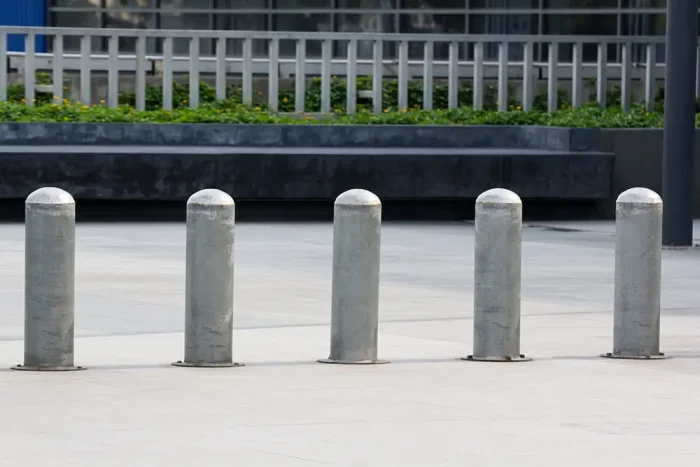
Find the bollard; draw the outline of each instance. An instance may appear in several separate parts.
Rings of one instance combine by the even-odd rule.
[[[387,363],[378,359],[378,314],[381,224],[381,201],[371,192],[359,189],[353,189],[341,194],[335,201],[334,214],[331,332],[331,346],[329,359],[318,360],[323,363],[350,364],[368,364]]]
[[[618,198],[616,204],[616,232],[613,353],[604,354],[603,357],[629,359],[656,359],[665,358],[664,354],[659,352],[660,344],[661,253],[662,249],[662,220],[663,202],[658,194],[646,188],[632,188],[622,193]]]
[[[75,202],[70,194],[58,188],[47,187],[36,190],[28,196],[25,205],[25,319],[24,364],[13,366],[16,370],[39,371],[68,371],[85,369],[74,365],[75,225]]]
[[[517,194],[505,189],[491,189],[481,194],[476,200],[475,221],[474,319],[473,354],[464,359],[472,361],[501,362],[514,362],[531,360],[520,353],[520,310],[522,203]]]
[[[191,196],[187,203],[186,274],[186,311],[184,360],[172,364],[176,366],[193,367],[234,367],[243,365],[233,362],[233,300],[235,203],[229,195],[217,189],[204,189]]]

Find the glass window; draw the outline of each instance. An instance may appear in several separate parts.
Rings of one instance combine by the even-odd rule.
[[[337,8],[354,9],[379,9],[386,8],[395,9],[397,5],[395,0],[337,0]]]
[[[365,13],[363,14],[337,14],[337,31],[342,32],[365,33],[390,33],[395,32],[395,23],[396,15],[390,14],[383,14]],[[359,59],[371,59],[373,56],[373,41],[360,40],[357,45],[357,55]],[[384,58],[391,58],[395,57],[395,48],[394,43],[384,43]],[[347,46],[344,44],[338,46],[337,54],[344,57],[347,53]]]
[[[667,0],[622,0],[622,8],[667,8]]]
[[[90,8],[95,8],[100,6],[100,0],[52,0],[50,4],[51,7],[67,7]]]
[[[308,8],[331,8],[331,0],[274,0],[273,8],[283,9]]]
[[[155,0],[105,0],[105,7],[110,8],[117,8],[121,7],[128,8],[151,8],[156,6]]]
[[[477,14],[469,15],[469,32],[472,34],[513,34],[522,35],[537,34],[539,29],[538,25],[539,21],[538,15],[532,14],[491,14],[487,15]],[[492,43],[487,43],[484,47],[484,60],[496,60],[498,56],[498,44]],[[508,52],[510,60],[521,60],[523,57],[523,47],[518,44],[510,44]]]
[[[275,14],[273,18],[274,31],[325,32],[332,31],[331,14],[307,14]],[[306,41],[306,57],[320,57],[321,53],[321,41]],[[295,56],[296,52],[296,46],[295,41],[289,41],[285,40],[280,42],[280,54],[286,56]]]
[[[55,12],[51,14],[51,25],[58,27],[83,28],[101,28],[101,19],[99,13],[77,12]],[[80,37],[76,36],[64,36],[64,50],[74,52],[80,50]],[[93,50],[100,50],[102,42],[100,38],[93,38],[92,43]]]
[[[160,0],[160,5],[158,6],[162,9],[178,10],[183,9],[197,9],[201,10],[206,9],[212,9],[212,0]]]
[[[544,8],[562,9],[567,8],[579,9],[594,8],[618,8],[618,0],[544,0]],[[637,1],[639,0],[632,0]]]
[[[439,9],[466,9],[466,0],[401,0],[400,4],[401,8],[414,9],[422,8]]]
[[[464,8],[464,0],[402,0],[401,4],[403,8],[427,10],[423,13],[399,14],[399,32],[418,34],[422,33],[443,34],[464,34],[466,29],[466,12],[451,14],[436,14],[432,12],[437,8]],[[434,51],[434,58],[438,60],[448,59],[449,51],[449,45],[445,43],[436,43]],[[409,59],[422,59],[424,52],[423,43],[409,43]]]
[[[206,14],[182,12],[183,13],[177,13],[159,14],[160,29],[204,30],[212,30],[211,19],[212,15]],[[173,55],[189,55],[189,41],[182,39],[173,41]],[[202,39],[200,42],[200,54],[205,55],[211,55],[212,47],[212,40]],[[158,50],[162,52],[162,42]]]
[[[233,31],[238,30],[268,30],[268,16],[263,14],[222,14],[214,14],[215,30]],[[238,40],[229,40],[226,47],[228,56],[242,56],[242,41]],[[258,56],[267,55],[267,50],[266,41],[253,41],[253,55]]]
[[[268,0],[214,0],[213,7],[215,9],[256,9],[263,10],[267,9],[268,4]]]
[[[480,14],[473,14],[469,16],[469,31],[473,34],[519,34],[523,35],[532,34],[537,34],[538,30],[538,16],[534,14],[529,15],[527,14],[522,15],[514,14],[490,14],[486,15]]]
[[[470,0],[470,8],[475,9],[487,9],[491,8],[498,9],[507,9],[505,8],[514,9],[516,8],[521,9],[530,9],[539,8],[539,0]],[[581,0],[573,0],[580,3]]]
[[[618,35],[617,22],[618,16],[613,14],[579,15],[551,14],[544,15],[544,34],[574,35]]]
[[[618,16],[614,14],[574,15],[551,14],[545,15],[543,27],[545,34],[564,35],[586,35],[590,36],[601,35],[618,35]],[[597,59],[597,45],[592,43],[583,44],[583,60],[587,62],[595,62]],[[568,44],[562,44],[559,49],[559,61],[566,62],[572,60],[572,47]],[[617,47],[613,46],[609,47],[608,54],[609,61],[614,61],[618,58]],[[548,60],[548,51],[546,47],[543,51],[543,60]]]

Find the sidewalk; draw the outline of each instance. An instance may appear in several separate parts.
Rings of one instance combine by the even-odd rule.
[[[389,365],[355,367],[317,364],[315,360],[329,355],[331,228],[330,224],[241,224],[237,232],[236,261],[235,358],[247,366],[228,369],[173,368],[168,363],[182,358],[184,310],[184,224],[79,224],[77,243],[76,364],[90,367],[87,371],[59,374],[14,372],[6,368],[22,361],[23,310],[23,225],[0,225],[0,401],[2,452],[0,466],[179,466],[212,465],[271,466],[556,466],[695,467],[700,451],[700,291],[700,250],[665,251],[661,350],[675,358],[659,361],[623,361],[598,358],[612,347],[613,229],[611,223],[557,223],[525,228],[523,251],[522,351],[535,359],[532,363],[490,364],[457,360],[470,352],[472,336],[473,226],[466,223],[426,224],[387,223],[383,230],[382,288],[380,308],[380,357],[391,360]]]

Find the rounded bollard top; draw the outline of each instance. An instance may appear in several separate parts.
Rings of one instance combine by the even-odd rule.
[[[627,190],[620,194],[616,202],[622,204],[646,204],[653,205],[663,203],[661,198],[655,191],[642,187],[636,187]]]
[[[336,198],[335,205],[350,206],[371,206],[382,205],[380,200],[374,193],[361,189],[352,189],[343,193]]]
[[[216,189],[205,189],[197,192],[190,197],[187,202],[188,205],[222,206],[230,206],[235,204],[233,198],[223,191]]]
[[[476,201],[477,204],[521,204],[521,199],[517,194],[509,190],[500,188],[495,188],[486,191],[479,196]]]
[[[74,204],[75,202],[72,196],[67,192],[59,188],[53,187],[46,187],[35,190],[27,198],[25,204],[51,205]]]

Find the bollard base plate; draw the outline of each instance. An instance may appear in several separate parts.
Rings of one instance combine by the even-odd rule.
[[[661,353],[654,355],[643,356],[633,355],[619,355],[608,352],[609,353],[602,354],[601,357],[606,358],[616,359],[639,360],[659,360],[668,359],[672,357],[663,354],[665,353]]]
[[[327,358],[323,359],[316,360],[320,363],[330,364],[349,365],[363,365],[384,364],[388,364],[390,361],[376,359],[374,360],[363,360],[357,361],[339,360]]]
[[[11,367],[12,370],[23,371],[46,372],[57,372],[80,371],[88,369],[82,366],[28,366],[19,364]]]
[[[234,362],[212,363],[208,363],[188,362],[178,361],[171,364],[173,366],[180,367],[203,368],[225,368],[242,367],[246,365],[239,363]]]
[[[510,357],[512,356],[498,357],[477,357],[470,355],[466,357],[462,357],[461,360],[467,361],[482,362],[494,362],[498,363],[519,362],[523,362],[532,361],[532,358],[528,357],[523,354],[519,354],[521,355]]]

